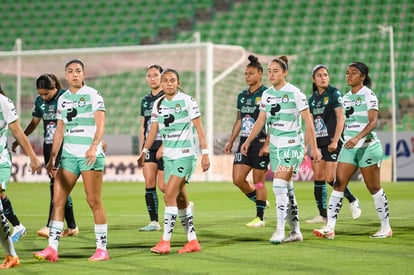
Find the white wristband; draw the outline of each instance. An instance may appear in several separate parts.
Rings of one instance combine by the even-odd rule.
[[[210,153],[209,152],[209,150],[207,149],[202,149],[201,151],[203,155],[206,154]]]
[[[142,153],[147,154],[149,150],[147,148],[143,148],[142,151]]]

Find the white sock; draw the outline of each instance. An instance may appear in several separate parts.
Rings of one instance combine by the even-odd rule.
[[[288,210],[287,219],[292,232],[300,233],[300,228],[298,212],[298,207],[294,191],[293,181],[290,181],[287,186],[288,191],[287,195],[288,195],[289,206]]]
[[[388,200],[386,195],[382,188],[376,194],[372,195],[378,216],[381,222],[381,228],[385,230],[387,230],[391,229],[389,221],[389,215]]]
[[[48,241],[49,245],[57,251],[58,249],[59,240],[62,232],[63,231],[64,223],[63,221],[59,221],[51,220],[49,226],[49,236]]]
[[[11,237],[10,231],[10,227],[6,217],[5,217],[2,204],[0,199],[0,225],[1,223],[0,230],[0,241],[2,246],[4,250],[5,255],[17,256]]]
[[[341,192],[333,190],[330,197],[328,205],[327,214],[327,226],[334,230],[339,213],[340,210],[342,206],[342,202],[344,197],[344,192]]]
[[[108,225],[106,224],[95,224],[94,227],[96,239],[96,247],[102,249],[106,250],[107,243]]]
[[[171,207],[165,207],[164,218],[164,227],[163,240],[168,241],[172,240],[171,239],[174,228],[175,225],[178,212],[178,207],[174,206],[169,206]]]
[[[196,239],[196,234],[193,219],[193,214],[190,207],[186,207],[188,208],[178,210],[178,214],[181,222],[182,228],[183,226],[184,231],[187,235],[188,242],[193,240]]]
[[[288,210],[288,205],[289,203],[287,193],[287,188],[288,182],[282,179],[276,179],[273,179],[273,191],[275,195],[276,199],[276,216],[277,222],[276,231],[280,232],[284,232],[285,228],[285,226]]]

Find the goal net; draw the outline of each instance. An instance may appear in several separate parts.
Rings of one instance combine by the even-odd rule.
[[[140,124],[140,103],[143,96],[149,92],[145,77],[147,65],[158,64],[165,68],[174,68],[179,72],[182,91],[196,98],[201,108],[203,124],[206,132],[211,153],[213,166],[206,175],[201,173],[200,180],[216,180],[230,180],[231,176],[232,155],[221,156],[236,117],[236,95],[245,87],[244,74],[248,53],[240,46],[216,45],[209,43],[185,43],[144,46],[136,46],[25,51],[19,49],[8,52],[0,52],[0,82],[7,94],[15,103],[20,115],[22,127],[26,126],[30,120],[34,101],[37,95],[34,82],[38,76],[45,73],[53,73],[62,81],[63,87],[68,87],[64,77],[64,67],[67,61],[75,58],[81,60],[85,65],[85,83],[101,92],[105,100],[107,110],[105,139],[108,144],[108,158],[112,155],[128,155],[136,157]],[[38,155],[42,155],[42,127],[38,127],[30,137]],[[129,178],[136,180],[135,173],[141,174],[135,166]],[[265,66],[271,57],[259,57]],[[132,169],[134,164],[124,165]]]

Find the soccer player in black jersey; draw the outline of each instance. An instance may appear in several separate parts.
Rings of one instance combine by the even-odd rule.
[[[164,167],[162,157],[162,144],[159,132],[156,139],[146,155],[143,167],[143,173],[145,180],[145,199],[148,212],[150,219],[150,224],[139,229],[141,231],[158,231],[162,229],[158,221],[158,197],[156,188],[157,182],[160,189],[163,193],[165,188],[164,177]],[[163,70],[160,65],[153,64],[153,65],[148,66],[146,78],[147,83],[151,90],[141,101],[141,117],[142,115],[139,142],[139,151],[141,152],[147,136],[151,127],[151,113],[153,108],[153,104],[156,100],[164,95],[161,86],[161,74]]]
[[[312,94],[309,100],[309,107],[313,118],[316,137],[318,147],[322,154],[322,160],[319,162],[312,162],[312,167],[314,174],[314,196],[320,214],[309,220],[306,220],[307,223],[325,223],[327,219],[327,193],[326,182],[333,187],[337,164],[337,159],[342,146],[341,138],[344,127],[344,118],[342,102],[342,93],[336,88],[330,85],[330,78],[328,70],[325,65],[319,64],[314,67],[312,71],[312,77],[313,85]],[[360,218],[361,212],[358,199],[354,197],[349,188],[346,188],[345,195],[350,204],[352,219]]]
[[[239,145],[235,154],[233,165],[233,183],[252,201],[256,204],[256,217],[246,225],[250,227],[261,227],[265,226],[264,215],[264,211],[267,206],[267,192],[265,184],[265,178],[269,163],[268,150],[268,146],[264,146],[266,139],[266,131],[264,126],[260,133],[251,144],[247,155],[243,155],[240,151],[240,147],[249,135],[258,116],[259,112],[259,106],[262,94],[267,88],[262,84],[263,68],[257,57],[250,55],[248,58],[250,62],[246,67],[245,72],[245,80],[248,87],[239,94],[237,100],[237,116],[229,140],[224,148],[224,152],[230,154],[234,142],[240,133],[240,140]],[[251,170],[253,170],[253,184],[249,183],[246,179]]]

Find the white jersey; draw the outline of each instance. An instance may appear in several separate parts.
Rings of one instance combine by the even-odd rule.
[[[84,157],[86,152],[92,143],[96,130],[96,126],[94,118],[94,113],[97,111],[105,111],[104,101],[100,93],[94,89],[88,86],[83,86],[79,91],[73,94],[68,89],[59,99],[57,109],[57,119],[63,120],[65,126],[64,133],[63,150],[62,155],[76,157]],[[103,154],[102,144],[100,143],[97,149],[96,155]]]
[[[260,110],[266,113],[266,125],[270,134],[270,145],[274,147],[281,148],[302,145],[304,142],[301,127],[301,122],[300,113],[308,108],[308,102],[306,96],[295,86],[289,83],[288,83],[280,90],[276,90],[272,87],[266,90],[263,94],[261,99]]]
[[[344,136],[345,142],[354,137],[364,129],[367,125],[369,121],[368,118],[368,110],[378,110],[378,100],[374,92],[364,85],[357,93],[353,94],[351,91],[344,95],[343,100],[344,111],[345,119],[344,132]],[[354,148],[359,148],[368,146],[371,142],[379,141],[376,133],[375,128],[367,135],[358,141]]]
[[[158,123],[159,129],[161,135],[163,147],[163,158],[168,159],[176,159],[184,157],[197,156],[197,146],[194,126],[191,121],[201,116],[198,104],[195,99],[181,92],[178,92],[173,99],[161,98],[154,103],[151,120]]]
[[[7,148],[7,142],[9,134],[9,130],[8,125],[13,122],[17,120],[18,118],[17,112],[15,106],[11,100],[7,97],[1,94],[0,95],[0,164],[6,163],[11,164],[10,154]]]

